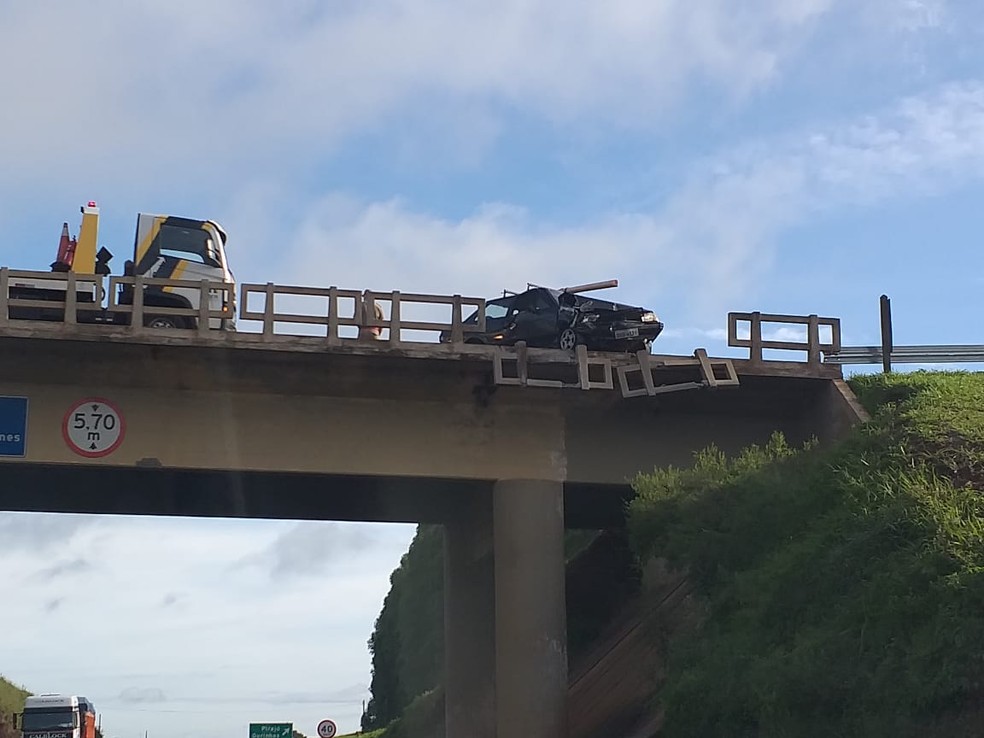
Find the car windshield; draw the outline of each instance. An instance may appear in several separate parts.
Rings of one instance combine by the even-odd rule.
[[[76,727],[76,714],[72,709],[68,708],[40,711],[25,711],[23,715],[22,730],[26,732],[32,732],[58,730],[69,730]]]

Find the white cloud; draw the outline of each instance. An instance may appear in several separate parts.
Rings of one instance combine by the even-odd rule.
[[[621,279],[620,299],[653,307],[671,328],[680,324],[722,326],[727,312],[762,293],[779,249],[796,249],[780,238],[787,228],[824,217],[831,211],[874,207],[890,199],[913,199],[952,190],[980,177],[984,167],[984,82],[972,81],[947,85],[855,120],[833,122],[766,141],[753,141],[700,162],[683,188],[649,212],[614,212],[575,223],[556,223],[536,218],[527,208],[493,202],[458,220],[413,210],[403,201],[361,202],[335,192],[308,201],[293,228],[277,236],[282,247],[274,264],[269,261],[271,222],[257,224],[265,208],[253,197],[240,198],[230,207],[227,226],[243,218],[251,227],[229,229],[240,234],[241,277],[292,283],[339,286],[344,288],[494,295],[504,288],[522,290],[527,282],[557,286],[609,278]],[[266,199],[265,212],[276,213],[280,201],[295,209],[304,198],[268,187],[257,187]]]
[[[331,5],[307,1],[283,7],[251,0],[217,0],[211,3],[97,0],[87,4],[6,3],[0,10],[0,64],[18,73],[0,77],[0,155],[8,175],[43,183],[108,181],[126,175],[148,190],[153,180],[181,181],[190,189],[224,180],[225,167],[282,166],[287,162],[301,168],[351,135],[398,125],[400,117],[426,111],[432,129],[474,130],[478,121],[478,139],[496,136],[495,107],[526,110],[543,119],[581,125],[586,119],[644,128],[696,88],[707,85],[733,99],[770,83],[832,0],[802,0],[778,4],[761,0],[737,9],[727,0],[709,2],[618,0],[601,5],[580,0],[559,6],[546,0],[452,1],[373,0]]]
[[[279,535],[275,541],[258,553],[249,555],[237,564],[237,568],[243,566],[258,566],[267,571],[272,580],[278,581],[295,576],[322,575],[331,568],[343,564],[349,564],[362,555],[376,543],[378,536],[373,535],[378,529],[370,529],[364,525],[348,523],[306,523],[297,524]]]
[[[907,32],[918,31],[926,29],[936,29],[943,25],[947,16],[947,5],[946,0],[901,0],[898,4],[897,13],[895,19],[895,27]]]
[[[0,515],[0,553],[23,551],[44,552],[51,548],[62,550],[66,542],[71,540],[84,527],[93,521],[91,517],[79,515],[51,515],[7,513]]]

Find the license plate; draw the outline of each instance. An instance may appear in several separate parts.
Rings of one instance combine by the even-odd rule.
[[[639,328],[628,328],[630,329],[616,330],[614,334],[616,338],[622,338],[635,337],[639,335]]]

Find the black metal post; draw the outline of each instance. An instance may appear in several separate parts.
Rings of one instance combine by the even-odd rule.
[[[891,303],[889,297],[883,294],[880,299],[881,334],[883,369],[884,373],[888,373],[892,372],[891,359],[893,348],[892,317],[891,316]]]

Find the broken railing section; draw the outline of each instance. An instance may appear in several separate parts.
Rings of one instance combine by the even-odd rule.
[[[610,359],[602,357],[589,357],[585,346],[578,346],[573,357],[574,363],[554,358],[545,360],[538,356],[532,362],[527,345],[522,341],[511,347],[495,346],[493,356],[493,376],[496,384],[529,387],[599,389],[613,389],[613,367]]]
[[[731,359],[710,359],[704,349],[697,349],[692,357],[657,357],[642,350],[626,363],[615,364],[610,357],[589,355],[585,346],[578,346],[573,356],[567,360],[557,359],[558,351],[532,354],[523,342],[511,347],[496,347],[493,356],[493,376],[496,384],[528,387],[597,389],[614,390],[616,374],[623,397],[651,396],[683,390],[737,386],[739,381]]]
[[[760,364],[768,360],[763,357],[763,350],[784,351],[806,353],[806,363],[813,368],[820,368],[823,355],[835,354],[841,350],[841,331],[839,319],[828,317],[775,314],[756,312],[729,312],[728,317],[728,346],[749,349],[749,363]],[[806,340],[791,340],[789,333],[797,333],[796,329],[789,326],[806,326]],[[829,329],[829,340],[821,340],[821,328]]]
[[[739,386],[739,380],[732,361],[728,359],[709,358],[705,349],[699,348],[694,351],[694,357],[662,357],[650,355],[643,351],[637,353],[637,365],[624,365],[618,367],[619,383],[623,397],[650,396],[692,389]],[[692,370],[695,366],[698,370],[692,379],[681,381],[672,381],[674,376]],[[641,386],[635,379],[641,380]]]

